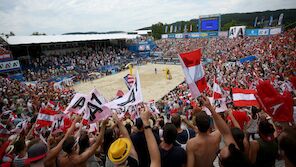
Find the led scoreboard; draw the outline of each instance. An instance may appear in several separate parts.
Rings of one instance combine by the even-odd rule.
[[[221,19],[220,15],[211,15],[207,16],[201,16],[199,19],[199,30],[200,32],[211,31],[220,31],[220,17]]]

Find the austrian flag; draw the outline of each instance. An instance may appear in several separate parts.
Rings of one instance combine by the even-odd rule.
[[[55,111],[50,109],[46,109],[42,108],[42,110],[41,108],[37,117],[36,124],[40,124],[38,125],[42,127],[48,126],[51,126],[54,120],[55,120],[55,115],[58,113]]]
[[[249,90],[238,88],[233,88],[232,91],[234,107],[235,106],[241,107],[246,106],[259,106],[258,102],[257,101],[255,96],[256,92],[255,90]]]
[[[216,77],[214,78],[213,93],[213,98],[214,100],[219,99],[223,98],[222,97],[222,91],[219,85],[218,84]]]
[[[195,98],[201,95],[201,91],[202,92],[208,88],[206,80],[205,75],[201,61],[202,56],[201,49],[199,49],[194,51],[180,54],[179,57],[185,77],[186,83],[187,83],[192,94],[192,97]]]

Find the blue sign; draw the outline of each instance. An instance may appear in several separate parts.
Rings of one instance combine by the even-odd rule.
[[[258,57],[254,56],[248,56],[244,58],[242,58],[240,59],[240,63],[249,62],[253,61]]]
[[[201,31],[218,31],[219,27],[219,21],[216,17],[215,19],[211,19],[207,20],[205,19],[201,20]]]
[[[258,31],[260,30],[256,29],[246,29],[245,34],[248,36],[258,36]]]

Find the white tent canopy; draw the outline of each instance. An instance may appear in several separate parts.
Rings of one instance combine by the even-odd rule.
[[[134,39],[138,37],[139,37],[139,35],[123,33],[115,33],[113,34],[90,34],[84,35],[86,34],[80,35],[56,35],[36,36],[11,36],[5,39],[6,38],[4,38],[9,45],[32,44],[51,43],[66,42],[85,41],[102,40],[106,40],[111,39],[109,40],[116,39]]]

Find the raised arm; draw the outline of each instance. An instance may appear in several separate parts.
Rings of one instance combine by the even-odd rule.
[[[181,119],[188,127],[192,129],[197,133],[198,133],[198,128],[195,126],[188,120],[187,119],[184,115],[181,115]]]
[[[75,124],[82,118],[79,116],[77,116],[72,123],[70,127],[67,131],[64,137],[63,138],[54,148],[50,149],[48,153],[47,152],[46,160],[44,161],[49,161],[56,157],[60,152],[62,150],[62,146],[64,142],[66,139],[67,138],[72,134],[75,129]]]
[[[116,113],[113,113],[113,118],[115,122],[118,126],[120,132],[124,138],[128,138],[131,142],[132,143],[131,148],[131,150],[130,155],[137,160],[138,160],[138,156],[133,144],[130,138],[129,134],[127,130],[123,124],[121,120],[120,121]]]
[[[224,138],[224,141],[226,145],[228,145],[232,143],[236,145],[237,147],[237,145],[231,133],[230,129],[226,123],[221,117],[219,114],[217,114],[214,108],[211,104],[209,100],[206,96],[202,96],[201,100],[204,106],[205,106],[209,109],[211,113],[215,123],[220,132]]]
[[[75,164],[79,164],[86,161],[93,155],[94,155],[95,152],[98,148],[103,142],[103,140],[105,132],[106,126],[108,122],[108,119],[107,119],[103,121],[102,126],[100,129],[100,131],[98,137],[96,139],[95,143],[85,151],[76,159],[75,160]],[[97,127],[99,127],[99,123],[97,123]]]
[[[145,111],[141,113],[141,118],[143,122],[144,127],[144,132],[147,143],[149,153],[151,161],[150,167],[160,167],[161,162],[159,149],[155,138],[149,123],[150,114],[147,110],[147,107],[145,107],[146,109]]]
[[[230,111],[229,109],[228,114],[230,118],[232,123],[233,123],[234,127],[238,128],[242,130],[244,129],[241,129],[240,125],[239,124],[235,118],[231,110]]]

